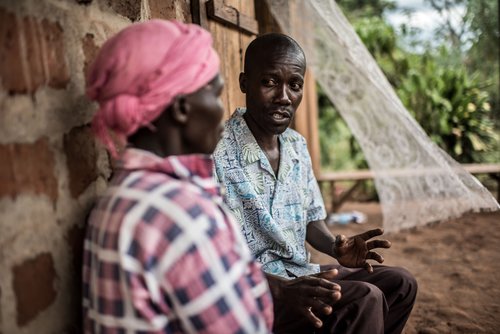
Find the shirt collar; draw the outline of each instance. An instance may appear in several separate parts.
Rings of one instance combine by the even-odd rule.
[[[241,107],[236,109],[232,116],[232,122],[242,130],[235,138],[242,154],[240,164],[244,167],[258,161],[260,161],[262,167],[274,175],[274,174],[267,158],[254,137],[243,116],[246,111],[246,108]],[[280,142],[280,162],[279,179],[285,178],[290,170],[292,162],[296,162],[299,160],[296,152],[291,143],[293,136],[291,136],[289,128],[278,137]]]
[[[235,112],[233,113],[231,122],[241,129],[241,133],[235,136],[236,141],[242,153],[241,160],[241,164],[243,167],[251,164],[257,161],[261,160],[265,160],[265,155],[256,141],[243,116],[246,111],[246,108],[237,108]]]
[[[127,148],[117,163],[117,168],[130,171],[139,170],[163,173],[177,179],[185,180],[193,183],[211,193],[215,193],[220,194],[220,188],[213,178],[213,159],[208,155],[200,154],[180,155],[170,156],[162,158],[150,152],[144,150],[133,148]]]

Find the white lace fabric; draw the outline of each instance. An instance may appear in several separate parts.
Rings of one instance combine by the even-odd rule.
[[[333,0],[312,0],[304,1],[268,0],[270,10],[284,32],[296,39],[306,52],[307,61],[317,80],[346,122],[362,149],[370,168],[375,174],[374,180],[383,210],[385,231],[390,232],[438,221],[447,220],[461,216],[465,212],[491,211],[500,209],[499,204],[487,189],[472,175],[466,171],[444,151],[434,144],[402,104],[389,82],[346,18]]]

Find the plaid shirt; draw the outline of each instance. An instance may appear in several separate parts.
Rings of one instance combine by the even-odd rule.
[[[127,149],[107,190],[90,215],[85,242],[83,276],[83,310],[85,333],[269,333],[272,327],[272,302],[267,283],[259,265],[254,261],[242,235],[228,210],[223,206],[219,188],[213,180],[213,162],[209,157],[200,155],[173,156],[162,159],[150,153],[135,149]]]

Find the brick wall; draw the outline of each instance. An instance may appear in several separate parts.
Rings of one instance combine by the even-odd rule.
[[[88,126],[96,106],[87,101],[84,95],[84,73],[103,41],[121,28],[140,18],[141,0],[0,0],[0,333],[78,333],[80,326],[81,299],[80,286],[82,243],[85,219],[97,195],[105,189],[110,173],[108,156],[92,137]],[[156,7],[152,11],[164,10],[161,4],[167,1],[151,1]]]

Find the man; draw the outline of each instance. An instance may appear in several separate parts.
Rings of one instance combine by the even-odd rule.
[[[315,178],[304,138],[288,127],[302,98],[306,63],[304,52],[292,38],[279,34],[266,34],[251,42],[246,52],[244,72],[239,77],[241,91],[246,94],[246,108],[239,108],[227,122],[223,137],[214,153],[216,176],[226,187],[225,202],[237,217],[251,251],[262,265],[268,279],[275,304],[275,332],[304,333],[315,330],[330,333],[398,333],[402,331],[415,301],[417,285],[415,279],[405,269],[371,265],[367,260],[383,261],[383,257],[372,249],[377,248],[390,248],[388,240],[370,240],[383,232],[378,228],[350,238],[341,235],[334,237],[323,222],[326,214],[320,192]],[[335,258],[341,266],[333,265],[322,268],[318,265],[310,263],[305,241],[318,250]]]
[[[198,26],[158,20],[130,25],[105,43],[92,66],[87,85],[87,95],[101,105],[92,122],[97,135],[117,160],[115,172],[108,189],[99,200],[89,219],[84,249],[83,292],[83,313],[85,333],[269,333],[272,327],[272,302],[267,283],[259,264],[255,262],[231,214],[223,205],[219,187],[213,180],[213,162],[210,157],[222,133],[223,108],[220,99],[223,83],[219,75],[219,58],[213,49],[210,34]],[[117,153],[113,139],[127,146],[122,154]]]

